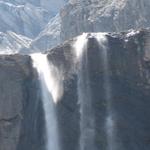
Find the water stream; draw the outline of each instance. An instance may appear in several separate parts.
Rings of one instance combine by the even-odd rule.
[[[52,74],[53,66],[50,65],[47,58],[47,55],[39,53],[35,54],[33,54],[31,55],[33,62],[33,64],[37,71],[38,72],[40,85],[42,96],[43,107],[45,115],[45,124],[47,141],[46,142],[46,150],[60,150],[59,136],[58,129],[57,119],[56,115],[55,104],[57,100],[56,98],[60,97],[59,96],[57,92],[58,91],[57,87],[55,87],[57,85],[56,80]],[[55,83],[55,86],[54,85]]]
[[[110,70],[108,54],[108,42],[106,37],[105,34],[101,33],[96,35],[98,36],[96,37],[99,44],[100,49],[101,51],[100,56],[101,54],[100,58],[102,61],[103,70],[103,74],[104,84],[103,82],[105,98],[107,107],[106,108],[107,110],[106,115],[107,113],[105,127],[106,128],[107,144],[107,150],[116,150],[115,137],[114,122],[113,118],[112,105],[112,90],[110,78]]]

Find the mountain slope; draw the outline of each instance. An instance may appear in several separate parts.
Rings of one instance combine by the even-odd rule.
[[[48,45],[43,44],[42,41],[45,40],[45,37],[48,36],[47,41],[47,43],[52,43],[47,47],[52,47],[52,46],[57,44],[60,39],[60,17],[56,16],[55,18],[55,16],[59,11],[62,6],[66,3],[66,0],[56,0],[58,1],[50,0],[0,0],[0,30],[1,34],[0,53],[5,53],[3,52],[10,53],[22,52],[24,53],[31,52],[31,48],[33,48],[32,43],[30,48],[29,46],[31,42],[31,39],[36,39],[32,41],[38,45],[35,47],[39,47],[38,43],[42,43],[42,47],[45,45],[45,47]],[[25,43],[27,42],[23,39],[29,39],[30,42]]]
[[[57,1],[51,0],[36,0],[38,1],[30,0],[8,0],[4,1],[0,1],[0,22],[1,20],[0,29],[1,32],[5,32],[9,30],[14,32],[18,34],[21,34],[33,39],[31,43],[28,51],[43,51],[51,48],[62,42],[80,34],[84,32],[112,32],[128,30],[133,28],[134,29],[150,26],[150,9],[150,1],[148,0],[93,0],[88,1],[82,0],[70,0],[67,5],[65,5],[63,9],[61,9],[60,14],[56,15],[59,11],[62,6],[68,1],[66,0],[61,0]]]
[[[29,51],[29,46],[32,40],[28,38],[21,35],[19,35],[13,32],[9,31],[5,33],[0,32],[0,54],[6,54],[19,53],[17,52],[21,53],[25,53],[29,52],[28,49]]]
[[[10,30],[18,34],[21,34],[27,36],[31,38],[35,38],[44,28],[51,18],[55,16],[59,11],[61,7],[65,4],[65,1],[63,0],[56,0],[58,1],[52,0],[36,0],[38,1],[32,0],[0,0],[0,32],[5,32],[9,30]]]
[[[35,7],[35,6],[28,3],[24,5],[15,5],[13,4],[0,1],[0,31],[3,32],[10,30],[19,34],[22,34],[29,37],[35,37],[41,31],[48,21],[50,16],[50,14],[45,10],[41,8]]]
[[[148,0],[96,0],[92,0],[88,1],[82,0],[70,0],[69,4],[65,6],[61,13],[62,26],[61,29],[61,38],[64,40],[68,39],[79,34],[83,32],[98,32],[102,31],[103,32],[122,31],[127,30],[133,28],[149,27],[150,25],[150,9],[149,11],[150,5],[150,1]]]
[[[61,22],[59,14],[58,14],[53,18],[51,19],[43,31],[41,31],[41,32],[32,42],[30,46],[30,49],[33,51],[45,51],[55,46],[60,43],[60,34],[61,26]]]
[[[60,9],[65,4],[67,0],[56,0],[58,1],[54,0],[3,0],[1,1],[12,3],[16,5],[23,5],[27,3],[29,3],[33,5],[38,7],[42,7],[43,9],[47,10],[52,13],[54,14],[58,13],[58,12]]]

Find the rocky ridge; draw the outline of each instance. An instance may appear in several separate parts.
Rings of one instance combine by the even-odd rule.
[[[33,39],[28,49],[23,47],[24,51],[18,49],[15,51],[26,53],[36,51],[43,51],[51,48],[61,43],[62,42],[80,34],[84,32],[114,32],[125,31],[131,29],[135,29],[149,27],[150,23],[149,12],[150,2],[147,0],[112,0],[101,0],[103,1],[96,0],[86,1],[80,0],[60,1],[49,1],[45,0],[36,2],[29,0],[26,2],[23,0],[18,0],[14,1],[9,0],[5,1],[0,1],[2,6],[1,11],[2,11],[1,15],[3,19],[0,27],[2,31],[11,30],[18,34],[22,34]],[[67,3],[60,12],[60,14],[57,14],[61,7],[66,3]],[[49,10],[46,6],[56,6],[54,11],[52,7],[49,7],[52,11]],[[16,18],[20,22],[16,24]],[[5,5],[6,10],[2,10]],[[25,25],[20,26],[22,22]],[[31,15],[33,10],[35,12]],[[5,17],[7,13],[8,17]],[[11,23],[8,21],[11,20]]]
[[[150,21],[149,13],[150,1],[148,0],[100,0],[102,1],[96,0],[92,0],[88,1],[82,0],[70,0],[68,4],[64,7],[60,14],[61,14],[62,25],[61,28],[61,40],[65,40],[78,35],[82,33],[83,32],[114,32],[123,31],[131,29],[135,29],[145,27],[149,27],[150,25],[149,19]]]
[[[65,1],[61,0],[57,1],[51,0],[40,0],[35,2],[35,1],[30,0],[26,1],[22,0],[14,0],[16,1],[8,0],[1,0],[0,3],[0,22],[1,20],[0,28],[0,32],[2,32],[2,34],[6,36],[7,33],[7,38],[12,38],[12,37],[8,32],[14,33],[14,34],[21,39],[17,44],[18,39],[14,37],[15,42],[14,43],[3,45],[8,42],[3,41],[1,46],[0,47],[2,47],[0,50],[2,54],[4,51],[3,47],[8,47],[12,47],[12,53],[14,53],[14,49],[15,47],[15,52],[23,53],[27,53],[31,52],[31,48],[28,46],[29,42],[25,47],[24,42],[22,44],[19,42],[24,41],[25,35],[27,40],[28,39],[32,39],[34,44],[34,38],[36,42],[36,40],[41,38],[41,34],[47,30],[47,29],[49,25],[50,30],[52,30],[50,34],[53,40],[50,45],[55,45],[56,42],[57,42],[56,37],[51,35],[52,33],[57,35],[57,31],[58,33],[60,27],[58,27],[58,32],[54,27],[53,23],[56,17],[55,16],[59,11],[59,10],[65,3]],[[57,26],[60,26],[60,21],[56,22]],[[16,43],[17,45],[22,45],[22,48],[21,46],[16,47]],[[6,48],[6,53],[8,53],[8,48]],[[60,36],[57,36],[58,40]],[[57,18],[55,22],[58,20]],[[23,39],[20,38],[24,37]],[[51,18],[55,17],[54,18],[54,19]],[[47,34],[49,33],[44,33]],[[26,48],[29,47],[28,49]]]
[[[6,33],[1,32],[0,35],[0,54],[7,54],[18,53],[22,53],[24,52],[29,53],[28,49],[29,49],[30,44],[32,41],[31,39],[26,37],[22,35],[17,34],[11,31],[7,31]]]

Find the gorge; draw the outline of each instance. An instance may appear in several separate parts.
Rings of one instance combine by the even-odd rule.
[[[52,49],[43,53],[39,53],[27,55],[16,54],[12,55],[0,55],[0,146],[0,150],[92,150],[150,150],[150,122],[149,118],[150,96],[149,92],[150,88],[150,29],[142,29],[127,32],[115,33],[85,33],[75,38],[71,39]]]

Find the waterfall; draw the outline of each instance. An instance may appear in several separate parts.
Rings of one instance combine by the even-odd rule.
[[[52,71],[53,72],[57,71],[53,69],[55,69],[54,66],[50,65],[47,58],[47,55],[38,53],[36,54],[32,54],[31,57],[32,58],[34,67],[36,68],[39,76],[39,79],[42,96],[43,107],[45,115],[45,123],[47,138],[46,146],[46,150],[59,150],[60,148],[58,134],[58,128],[55,109],[55,104],[60,97],[62,93],[60,89],[57,87],[60,87],[56,81],[58,80],[53,75]]]
[[[88,66],[87,61],[88,63],[87,54],[87,45],[88,41],[87,34],[85,34],[85,33],[78,37],[74,45],[74,48],[76,55],[78,66],[78,81],[77,85],[78,97],[78,101],[80,105],[80,134],[79,149],[82,150],[94,150],[94,138],[95,134],[94,125],[94,117],[92,111],[92,104],[91,92],[89,84]]]
[[[114,124],[112,108],[112,98],[111,83],[109,73],[110,68],[109,65],[108,58],[108,54],[107,39],[104,33],[99,33],[101,34],[97,34],[96,37],[97,41],[98,41],[101,52],[101,54],[100,52],[101,56],[100,59],[102,60],[103,72],[104,75],[103,76],[104,81],[103,86],[104,86],[105,98],[107,106],[106,110],[107,112],[105,127],[106,128],[107,144],[107,150],[116,150],[115,137]]]
[[[75,55],[76,53],[76,58],[78,66],[78,82],[77,86],[78,94],[78,101],[80,105],[80,138],[79,149],[82,150],[87,150],[96,149],[94,144],[95,138],[95,123],[93,110],[92,106],[92,102],[91,89],[89,82],[88,61],[87,52],[88,36],[90,36],[94,38],[98,41],[100,50],[100,58],[102,63],[103,69],[103,71],[104,83],[100,83],[104,85],[104,94],[107,105],[106,111],[107,111],[106,121],[105,125],[107,140],[107,150],[116,150],[115,147],[115,143],[114,122],[112,112],[112,101],[111,86],[109,74],[109,67],[108,56],[107,49],[108,51],[107,44],[107,39],[105,33],[96,33],[88,34],[90,35],[84,33],[80,36],[77,39],[74,45]]]
[[[95,141],[96,135],[94,109],[92,105],[92,92],[90,84],[89,68],[88,51],[88,37],[91,36],[97,40],[99,44],[99,46],[103,72],[103,83],[104,89],[104,93],[107,106],[106,109],[107,114],[106,116],[105,125],[107,140],[107,150],[116,150],[115,137],[114,122],[112,108],[112,99],[111,84],[109,72],[110,69],[108,59],[108,54],[107,39],[104,33],[97,34],[92,33],[91,35],[85,33],[80,36],[77,39],[73,46],[74,46],[75,58],[75,62],[77,66],[77,75],[78,77],[77,86],[78,102],[80,106],[80,129],[79,150],[96,150]],[[59,72],[56,67],[48,62],[47,55],[38,53],[39,54],[33,54],[31,55],[34,65],[37,70],[39,77],[42,94],[43,105],[45,114],[45,120],[47,136],[47,150],[60,150],[59,143],[58,128],[55,109],[55,105],[61,97],[63,93],[63,77],[59,69]]]

